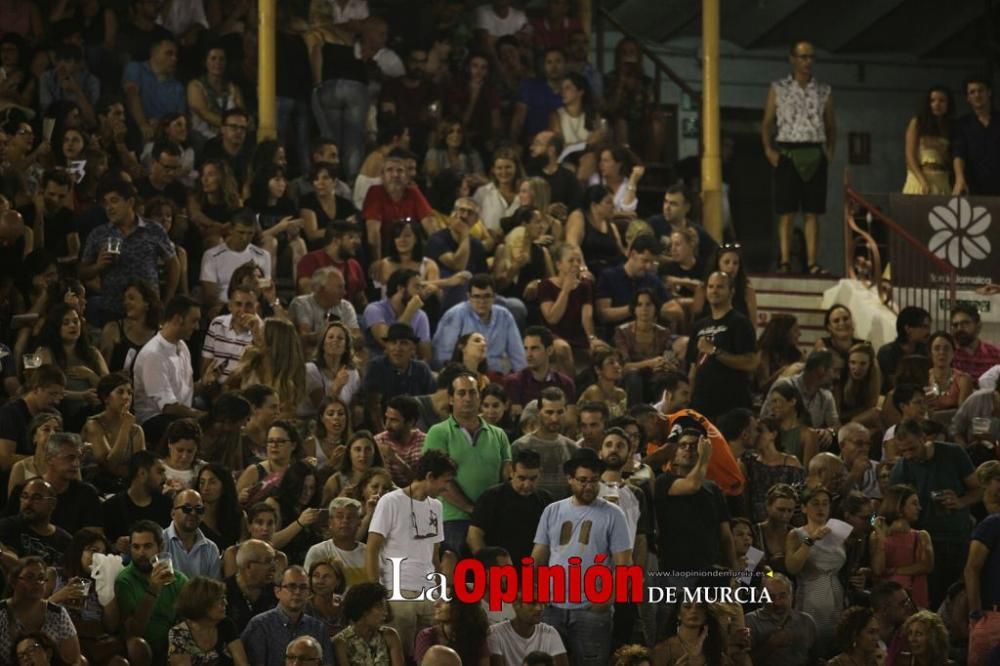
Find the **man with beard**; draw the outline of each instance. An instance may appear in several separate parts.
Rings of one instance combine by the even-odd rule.
[[[467,542],[472,553],[476,554],[488,547],[500,547],[507,551],[514,563],[531,555],[536,525],[545,507],[553,501],[551,496],[546,490],[538,488],[542,459],[536,451],[529,449],[519,449],[512,453],[513,464],[509,480],[486,490],[476,502],[467,537]],[[510,520],[510,516],[517,516],[518,520]]]
[[[371,187],[365,197],[362,214],[366,224],[370,263],[377,262],[383,255],[383,249],[391,242],[390,233],[392,225],[396,220],[411,218],[419,220],[426,233],[430,235],[437,230],[431,207],[417,186],[409,183],[406,170],[406,159],[410,152],[404,149],[393,149],[385,158],[382,169],[382,183]]]
[[[651,532],[645,494],[624,480],[623,470],[629,458],[631,442],[627,433],[622,428],[612,427],[606,431],[598,456],[606,467],[601,476],[599,496],[604,499],[619,506],[624,512],[632,545],[632,561],[645,569],[649,537]],[[630,643],[634,624],[638,619],[639,607],[635,604],[618,602],[615,606],[612,639],[615,646]]]
[[[564,470],[573,496],[546,506],[538,523],[532,557],[537,565],[555,565],[568,569],[577,558],[589,567],[598,555],[603,555],[608,566],[627,566],[631,564],[632,545],[626,518],[622,509],[598,496],[600,482],[605,466],[592,451],[582,451],[564,465]],[[553,598],[558,600],[545,609],[542,619],[558,631],[565,644],[574,663],[606,664],[610,659],[612,616],[611,603],[597,604],[568,601],[571,590],[568,585],[566,590],[553,590]]]
[[[139,520],[150,520],[163,527],[170,523],[171,501],[162,493],[165,471],[163,463],[150,451],[145,450],[134,453],[129,461],[128,488],[108,499],[104,504],[104,517],[105,535],[118,552],[124,553],[127,548],[127,539],[130,526]]]
[[[953,365],[955,369],[968,373],[975,379],[979,378],[983,373],[1000,363],[1000,346],[980,340],[982,325],[980,314],[976,305],[967,303],[959,303],[951,311],[951,331],[956,344]]]
[[[563,465],[578,452],[579,448],[575,442],[561,433],[566,407],[566,397],[563,390],[555,386],[549,386],[541,391],[538,408],[539,425],[538,429],[517,439],[512,445],[512,456],[522,450],[531,450],[537,452],[541,459],[541,475],[539,481],[539,488],[551,494],[554,499],[562,499],[569,495],[563,472]]]
[[[759,362],[753,326],[746,316],[734,309],[732,305],[733,287],[731,278],[725,272],[715,271],[708,278],[706,284],[706,298],[712,314],[696,323],[688,345],[687,360],[690,366],[689,379],[693,389],[691,407],[711,420],[736,407],[751,407],[750,377]]]
[[[184,574],[174,569],[171,563],[159,560],[154,567],[153,558],[164,550],[163,531],[159,526],[151,521],[143,520],[131,527],[130,542],[131,563],[120,572],[115,582],[115,594],[124,623],[125,636],[144,638],[152,650],[155,663],[163,663],[166,659],[168,632],[176,622],[175,604],[181,590],[188,580]]]
[[[367,280],[364,270],[356,257],[361,241],[361,227],[349,222],[335,220],[326,229],[325,244],[322,248],[306,253],[300,260],[296,267],[296,280],[299,294],[309,293],[311,287],[310,278],[317,270],[329,266],[336,268],[343,274],[349,299],[357,310],[363,308],[366,302],[365,295]]]
[[[409,325],[419,337],[418,348],[421,359],[429,360],[431,355],[431,340],[429,319],[423,308],[424,303],[419,293],[421,279],[418,272],[408,269],[399,269],[390,276],[386,284],[385,298],[368,305],[363,312],[363,324],[366,343],[372,353],[383,353],[387,344],[385,337],[391,324],[398,322]]]
[[[250,539],[240,544],[236,557],[237,565],[237,574],[225,579],[227,604],[226,613],[235,623],[241,633],[252,618],[275,607],[278,601],[274,593],[274,579],[276,559],[274,549],[266,542],[255,539]]]
[[[34,233],[34,246],[44,248],[61,261],[75,262],[80,250],[80,237],[75,225],[73,211],[71,210],[73,189],[69,174],[62,170],[51,170],[44,173],[41,184],[41,190],[35,197],[32,205],[25,206],[19,209],[26,225],[31,227]]]
[[[405,323],[397,322],[390,325],[383,340],[386,350],[385,354],[372,358],[367,365],[363,387],[363,392],[366,397],[366,411],[372,419],[375,430],[383,430],[382,417],[387,401],[399,395],[423,395],[434,391],[434,378],[429,366],[424,362],[414,358],[419,338],[412,327]]]
[[[775,573],[772,577],[764,578],[764,586],[771,600],[762,608],[746,615],[746,626],[751,630],[752,659],[755,664],[767,664],[771,666],[810,666],[817,663],[816,644],[816,626],[810,615],[793,608],[793,583],[783,574]]]
[[[367,580],[365,569],[365,561],[366,545],[356,539],[356,535],[361,518],[362,506],[359,501],[348,497],[336,497],[328,505],[330,539],[312,546],[306,554],[304,565],[307,571],[311,571],[315,563],[326,561],[336,561],[339,565],[346,584],[344,591],[350,586]]]
[[[20,514],[0,520],[0,565],[7,569],[14,565],[20,557],[35,556],[41,557],[47,565],[57,566],[72,542],[72,536],[65,530],[51,523],[51,518],[56,502],[56,497],[50,484],[40,478],[34,478],[26,483],[20,497]]]
[[[524,166],[529,175],[542,177],[550,186],[552,204],[562,204],[563,220],[569,211],[575,209],[581,204],[582,193],[579,180],[575,176],[574,172],[566,168],[558,161],[564,147],[564,141],[561,135],[549,130],[543,130],[535,135],[529,147],[529,156]],[[553,215],[558,211],[553,210]]]
[[[664,247],[668,247],[671,234],[676,231],[682,232],[686,229],[693,228],[697,234],[698,240],[698,264],[705,267],[710,264],[712,257],[718,248],[718,244],[702,225],[690,221],[688,217],[693,197],[689,190],[682,184],[676,184],[667,188],[662,202],[662,215],[653,215],[648,218],[648,223],[652,227],[654,234],[661,242]]]
[[[166,543],[166,551],[173,557],[174,567],[189,577],[204,576],[215,578],[221,578],[220,554],[218,546],[206,537],[200,528],[205,511],[201,496],[197,491],[188,489],[175,495],[172,512],[173,523],[163,532]]]
[[[385,430],[375,435],[375,442],[379,449],[386,467],[390,471],[394,484],[399,487],[407,485],[413,478],[414,470],[419,459],[425,437],[425,433],[415,427],[420,417],[420,406],[416,399],[409,395],[399,395],[387,401],[384,419]]]

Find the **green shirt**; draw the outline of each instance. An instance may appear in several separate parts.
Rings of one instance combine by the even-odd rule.
[[[423,451],[435,449],[445,452],[454,460],[458,468],[455,481],[467,498],[474,503],[485,490],[503,481],[501,474],[504,464],[511,461],[510,445],[506,434],[503,430],[487,423],[481,417],[479,430],[471,434],[460,426],[452,415],[447,420],[437,423],[428,430],[423,447]],[[450,503],[445,498],[440,498],[443,504],[444,521],[471,519],[471,515]]]
[[[176,571],[174,581],[163,588],[157,598],[143,637],[149,644],[154,654],[166,656],[169,629],[176,623],[175,610],[175,602],[182,588],[189,581],[183,573]],[[122,617],[126,618],[134,614],[143,598],[149,590],[149,579],[136,569],[134,563],[130,563],[119,574],[115,582],[115,594]]]

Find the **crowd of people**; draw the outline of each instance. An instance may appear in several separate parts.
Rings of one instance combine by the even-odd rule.
[[[757,298],[738,242],[716,240],[694,219],[694,196],[683,182],[658,190],[655,211],[641,208],[642,160],[662,158],[665,129],[635,41],[619,41],[612,72],[589,64],[590,37],[567,0],[549,0],[532,16],[502,0],[467,8],[463,2],[432,2],[419,18],[376,14],[365,0],[278,1],[277,138],[255,141],[256,6],[250,0],[0,1],[0,468],[5,485],[0,522],[0,663],[207,666],[476,664],[480,666],[646,664],[1000,665],[1000,391],[1000,347],[982,339],[979,310],[961,303],[951,312],[950,331],[931,332],[929,313],[913,306],[899,311],[896,340],[877,350],[854,334],[854,312],[838,304],[825,313],[826,335],[805,354],[795,314],[773,314],[758,336]],[[772,85],[763,126],[764,153],[774,166],[782,235],[798,211],[806,215],[809,272],[817,273],[815,238],[835,132],[830,89],[812,80],[813,47],[802,41],[791,49],[792,75]],[[644,602],[588,601],[572,581],[557,582],[545,604],[522,588],[498,609],[463,596],[470,557],[492,572],[509,565],[641,567]],[[992,178],[975,141],[957,142],[954,186],[939,150],[947,152],[947,98],[936,88],[908,133],[910,190],[984,193]],[[721,587],[758,592],[758,600],[652,600],[647,590],[694,591]],[[980,124],[989,114],[989,86],[973,80],[968,95]],[[791,270],[783,239],[780,269]]]

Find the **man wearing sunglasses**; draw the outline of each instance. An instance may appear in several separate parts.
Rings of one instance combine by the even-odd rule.
[[[185,490],[175,496],[171,514],[172,522],[164,532],[167,552],[172,556],[175,568],[190,578],[197,576],[205,576],[217,579],[221,578],[220,553],[217,545],[206,538],[200,527],[205,511],[205,506],[199,493],[194,490]]]

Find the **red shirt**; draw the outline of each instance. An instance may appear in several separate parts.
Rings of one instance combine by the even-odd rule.
[[[568,45],[570,35],[582,29],[579,19],[565,16],[559,24],[551,25],[547,16],[531,20],[536,50],[542,51],[549,48],[564,48]]]
[[[983,341],[979,340],[976,348],[973,352],[961,347],[956,349],[953,361],[953,368],[968,373],[976,380],[984,373],[994,366],[1000,364],[1000,347]]]
[[[407,186],[402,197],[398,202],[391,199],[382,184],[372,185],[365,197],[362,214],[364,220],[379,220],[381,224],[381,235],[383,252],[391,240],[390,234],[392,223],[404,218],[413,218],[419,221],[434,214],[431,207],[419,189],[413,185]]]
[[[302,257],[297,266],[297,281],[309,278],[319,269],[332,266],[338,269],[343,273],[345,280],[346,292],[350,301],[354,304],[356,298],[360,297],[360,302],[365,304],[366,277],[363,269],[357,260],[350,258],[344,263],[335,262],[323,248],[308,253]]]

